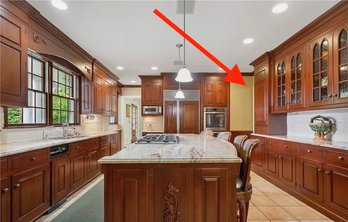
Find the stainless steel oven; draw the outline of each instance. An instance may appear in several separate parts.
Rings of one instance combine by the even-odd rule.
[[[162,106],[144,106],[142,107],[143,109],[143,114],[146,115],[161,115],[162,113]]]
[[[215,107],[207,107],[205,108],[204,109],[204,129],[207,130],[211,130],[216,132],[219,131],[225,131],[227,130],[226,126],[227,126],[226,120],[227,122],[227,108]]]

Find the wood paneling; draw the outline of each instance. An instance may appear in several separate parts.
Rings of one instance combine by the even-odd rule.
[[[1,206],[0,215],[1,221],[6,222],[12,221],[11,220],[11,184],[10,184],[11,182],[9,177],[4,177],[6,178],[1,177],[0,184],[1,182],[1,197],[0,202]]]
[[[165,101],[164,116],[164,129],[165,133],[177,133],[177,102],[175,101]]]
[[[180,104],[180,133],[199,133],[199,103],[196,101],[181,101]]]
[[[142,97],[141,95],[142,102],[142,106],[147,105],[163,106],[163,81],[161,76],[139,76],[141,79],[141,83]]]
[[[67,155],[63,156],[62,156],[54,158],[51,162],[51,205],[53,205],[68,195],[70,190],[70,162],[69,158]]]
[[[229,91],[230,93],[229,87],[229,83],[228,83],[224,81],[222,76],[212,75],[210,76],[206,76],[202,79],[201,98],[204,107],[227,107],[228,105]]]

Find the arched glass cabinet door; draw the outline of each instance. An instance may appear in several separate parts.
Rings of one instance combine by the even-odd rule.
[[[323,39],[320,45],[316,43],[313,49],[313,77],[312,75],[313,81],[313,89],[312,98],[313,102],[318,102],[323,101],[328,99],[328,88],[329,80],[328,76],[329,58],[329,43],[327,39]]]
[[[346,29],[343,29],[340,33],[339,37],[338,46],[338,94],[334,95],[339,97],[337,98],[348,98],[348,45],[347,34],[348,34]]]
[[[285,62],[282,62],[277,65],[277,73],[276,71],[277,77],[277,99],[276,103],[278,108],[287,106],[286,105],[286,82],[285,77],[286,69]]]
[[[292,56],[291,61],[291,66],[290,85],[290,105],[297,105],[302,104],[302,57],[300,53],[299,52],[296,56]]]

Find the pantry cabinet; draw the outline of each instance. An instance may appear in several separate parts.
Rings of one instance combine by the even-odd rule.
[[[207,76],[202,79],[202,84],[201,97],[203,104],[204,107],[227,107],[228,105],[229,91],[229,83],[228,83],[223,80],[224,76],[219,76],[215,75],[213,76]]]
[[[146,105],[161,106],[163,105],[163,81],[161,76],[139,76],[141,79],[141,94],[142,106]]]

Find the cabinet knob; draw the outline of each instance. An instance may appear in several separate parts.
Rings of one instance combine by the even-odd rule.
[[[338,156],[338,160],[342,160],[340,161],[344,160],[344,157],[343,156]]]
[[[269,144],[271,145],[272,143],[270,140]]]
[[[275,155],[275,158],[279,157],[277,156],[279,155]]]
[[[9,190],[9,188],[3,188],[2,191],[2,193],[8,192]]]
[[[312,153],[312,151],[311,150],[307,150],[307,153]]]
[[[325,171],[326,174],[330,174],[330,171]]]
[[[285,148],[289,147],[287,146],[289,145],[284,145]]]
[[[32,157],[31,160],[31,161],[35,161],[36,159],[36,157]]]
[[[280,156],[278,156],[278,159],[282,159],[282,157]]]
[[[328,97],[331,98],[334,96],[330,94],[329,93]]]
[[[334,94],[333,97],[338,97],[338,94]]]
[[[89,156],[85,156],[85,159],[89,158],[87,157]]]
[[[323,170],[319,168],[318,167],[317,171],[320,172]]]
[[[15,183],[14,188],[19,188],[20,186],[19,182],[18,184],[16,184]]]
[[[77,146],[76,145],[76,149],[79,149],[81,147]]]

